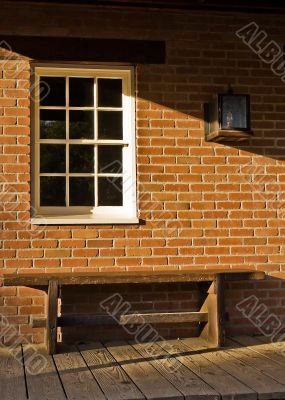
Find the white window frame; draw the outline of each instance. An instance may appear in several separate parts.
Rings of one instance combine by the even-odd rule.
[[[137,211],[136,174],[136,152],[135,117],[134,74],[134,69],[130,67],[74,66],[55,66],[40,65],[34,66],[33,75],[34,81],[32,85],[32,197],[31,220],[31,224],[119,224],[138,223]],[[51,139],[40,139],[40,121],[39,84],[41,76],[48,77],[71,77],[116,78],[122,79],[123,97],[123,102],[122,106],[123,114],[123,140],[72,140],[68,139],[68,143],[79,144],[110,144],[117,142],[123,145],[123,173],[116,176],[122,176],[123,184],[123,206],[115,206],[79,207],[72,206],[68,207],[40,207],[40,170],[39,165],[40,143],[61,143],[61,140]],[[55,107],[51,106],[52,109],[73,109],[67,105],[64,107]],[[109,174],[97,174],[101,176],[106,176]],[[97,105],[95,101],[94,112]],[[93,122],[96,124],[96,117]],[[66,143],[66,139],[62,142]]]

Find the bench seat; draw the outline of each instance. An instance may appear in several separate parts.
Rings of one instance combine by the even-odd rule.
[[[191,269],[187,270],[163,271],[141,271],[103,272],[61,273],[61,272],[50,274],[51,273],[33,274],[24,273],[14,274],[6,274],[0,275],[0,279],[4,286],[27,286],[32,287],[43,286],[47,286],[51,280],[56,280],[59,285],[85,285],[135,283],[139,284],[144,283],[157,283],[202,282],[213,281],[217,275],[225,274],[225,279],[236,280],[260,280],[264,279],[265,275],[264,271],[259,271],[246,269],[242,270],[220,269],[213,269],[209,270],[203,269]]]

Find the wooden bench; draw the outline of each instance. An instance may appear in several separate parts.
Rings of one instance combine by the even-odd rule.
[[[140,324],[143,317],[143,323],[177,323],[198,322],[202,324],[201,336],[206,339],[211,346],[219,347],[224,345],[224,298],[223,294],[224,288],[224,281],[231,280],[260,280],[265,278],[265,272],[253,270],[218,270],[193,269],[185,271],[157,272],[144,271],[136,272],[122,272],[118,273],[110,272],[81,273],[27,274],[8,274],[0,275],[0,280],[4,286],[23,286],[37,288],[41,288],[47,292],[46,317],[33,320],[32,327],[46,327],[46,345],[48,353],[53,355],[56,351],[57,337],[57,328],[61,326],[88,325],[92,326],[118,323],[112,316],[104,315],[77,316],[79,315],[58,316],[58,300],[60,296],[59,287],[69,285],[97,285],[120,284],[163,283],[196,282],[208,282],[206,297],[199,312],[186,312],[135,314],[122,315],[119,319],[120,325],[135,324]]]

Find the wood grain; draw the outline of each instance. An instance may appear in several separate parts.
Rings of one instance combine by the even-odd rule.
[[[144,395],[147,399],[158,400],[168,399],[177,400],[183,400],[183,395],[148,362],[131,346],[123,343],[124,342],[112,342],[104,345],[121,366]]]
[[[284,382],[285,384],[284,375],[284,370],[280,366],[280,365],[271,359],[255,351],[250,347],[240,347],[238,348],[234,348],[228,353],[233,355],[237,358],[245,362],[250,366],[258,371],[263,375],[265,375],[282,384],[285,390]],[[284,391],[280,398],[284,397]],[[265,391],[261,389],[263,392],[267,392]]]
[[[53,356],[62,382],[63,383],[68,400],[105,400],[105,397],[94,377],[88,368],[81,355],[81,354],[76,351],[75,347],[65,347],[61,346],[61,353]]]
[[[183,364],[213,388],[221,395],[223,399],[230,400],[238,399],[243,400],[257,400],[257,393],[238,380],[233,376],[220,367],[220,365],[216,365],[205,357],[206,352],[202,355],[190,349],[184,342],[177,340],[170,340],[167,351],[172,354]]]
[[[98,343],[93,343],[90,345],[80,345],[79,349],[86,363],[108,399],[109,400],[141,400],[145,399],[144,395],[141,393],[126,373],[102,344]]]
[[[27,400],[26,393],[24,373],[24,369],[21,361],[16,360],[13,356],[8,349],[0,349],[0,395],[1,399],[6,400]],[[17,350],[17,355],[22,356],[20,346]]]
[[[37,348],[36,352],[31,350],[31,346],[26,345],[24,348],[24,354],[27,388],[29,396],[29,400],[48,400],[52,399],[61,400],[65,400],[66,398],[58,375],[52,357],[46,353],[46,351],[41,347]],[[38,371],[34,369],[37,362],[40,369]],[[41,356],[41,362],[36,358]]]
[[[29,345],[24,347],[24,366],[21,362],[22,352],[21,347],[13,349],[14,356],[6,349],[0,349],[0,398],[4,400],[66,400],[142,400],[146,399],[157,400],[175,399],[196,400],[222,400],[285,399],[284,380],[284,359],[275,344],[262,343],[259,339],[241,336],[227,340],[228,347],[222,350],[209,348],[207,342],[200,338],[190,338],[179,340],[169,340],[152,343],[139,343],[117,342],[104,345],[100,343],[80,344],[78,348],[59,345],[60,353],[54,356],[47,355],[42,347],[35,347],[35,353]],[[42,356],[47,360],[47,364],[39,364],[38,356]],[[37,356],[31,361],[31,354]],[[277,344],[285,346],[284,342]],[[20,362],[15,359],[16,354]]]
[[[122,315],[119,319],[121,325],[131,324],[154,323],[162,324],[163,323],[175,323],[198,322],[204,322],[208,321],[208,312],[174,312],[172,313],[160,313],[130,314]]]
[[[224,323],[224,293],[223,288],[224,276],[221,274],[216,277],[216,278],[209,288],[207,296],[203,305],[200,312],[208,312],[208,322],[203,328],[201,332],[201,337],[207,340],[209,345],[215,347],[220,347],[224,345],[225,338]]]
[[[241,349],[231,349],[207,351],[202,354],[206,359],[225,371],[235,377],[257,393],[261,393],[258,399],[280,399],[285,398],[285,387],[275,380],[268,376],[264,375],[261,371],[256,369],[250,361],[250,356],[243,353],[241,353]],[[191,349],[195,350],[195,345],[192,345],[191,340],[182,341],[187,344]]]
[[[205,312],[184,312],[178,313],[167,313],[135,314],[121,315],[118,319],[121,325],[149,323],[174,323],[197,322],[206,322],[208,319],[208,314]],[[81,326],[90,326],[113,325],[117,325],[117,322],[110,316],[105,316],[94,314],[84,314],[82,315],[69,315],[58,317],[57,324],[58,327]],[[33,318],[31,323],[34,328],[46,327],[46,318]]]
[[[215,269],[208,270],[202,269],[192,269],[188,271],[171,271],[173,272],[163,271],[157,272],[153,271],[121,272],[122,273],[112,272],[78,273],[58,273],[50,274],[46,273],[40,274],[1,274],[0,278],[5,286],[29,286],[33,287],[44,286],[48,286],[49,280],[57,280],[60,285],[112,284],[129,283],[145,283],[198,282],[213,281],[218,274],[225,274],[225,279],[244,280],[244,279],[259,280],[265,278],[265,273],[261,271],[251,270],[247,269],[243,270]]]
[[[218,393],[211,387],[189,369],[174,357],[170,357],[166,350],[163,347],[167,346],[167,341],[160,346],[155,343],[137,344],[133,344],[133,347],[146,359],[175,387],[183,394],[186,399],[191,400],[200,400],[204,398],[208,400],[218,400],[220,397]]]
[[[272,360],[279,364],[281,366],[285,367],[285,342],[277,343],[264,343],[254,338],[247,336],[239,336],[234,338],[234,341],[244,346],[250,346],[251,349]]]

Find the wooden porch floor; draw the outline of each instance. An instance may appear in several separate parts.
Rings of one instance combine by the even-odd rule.
[[[143,344],[123,342],[79,344],[75,347],[60,347],[60,352],[54,356],[49,356],[39,347],[35,353],[27,347],[10,350],[1,348],[0,353],[0,400],[96,400],[111,400],[170,399],[174,400],[191,399],[225,399],[229,400],[238,399],[285,399],[285,341],[274,344],[263,338],[236,337],[228,340],[227,347],[223,349],[209,349],[201,339],[195,338]],[[15,355],[24,359],[23,363],[16,360]]]

